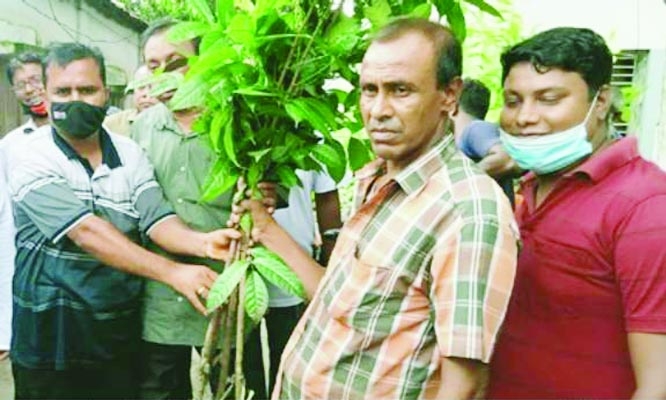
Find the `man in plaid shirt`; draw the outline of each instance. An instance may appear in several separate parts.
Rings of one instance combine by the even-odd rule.
[[[356,211],[343,227],[327,268],[320,268],[274,221],[256,201],[242,204],[254,214],[254,238],[281,256],[301,278],[311,301],[284,351],[273,397],[301,399],[402,398],[471,398],[483,394],[486,369],[503,322],[514,279],[518,240],[510,205],[498,185],[458,151],[447,129],[449,112],[455,105],[461,86],[461,46],[448,29],[423,19],[410,18],[393,21],[377,34],[366,53],[361,67],[361,112],[377,159],[358,172]]]

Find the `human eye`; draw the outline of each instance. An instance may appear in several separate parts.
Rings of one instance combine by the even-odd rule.
[[[409,87],[406,85],[402,84],[398,84],[394,86],[393,91],[394,92],[396,96],[401,97],[407,96],[411,91]]]
[[[70,88],[57,88],[54,90],[54,94],[58,96],[65,96],[69,95],[70,92]]]
[[[371,96],[376,95],[377,91],[377,86],[373,84],[363,84],[361,87],[362,94],[366,96]]]
[[[508,108],[513,108],[519,105],[520,101],[518,97],[516,96],[505,96],[504,99],[504,106]]]
[[[546,105],[553,105],[557,104],[560,100],[561,96],[556,95],[552,94],[547,94],[540,96],[538,99],[539,102]]]
[[[34,77],[29,78],[28,83],[29,83],[34,87],[40,87],[43,85],[42,78],[38,76],[34,76]]]
[[[89,95],[93,94],[97,92],[97,88],[93,87],[83,87],[79,89],[79,92],[84,95]]]

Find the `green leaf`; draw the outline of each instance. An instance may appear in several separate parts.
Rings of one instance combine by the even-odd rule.
[[[157,97],[167,92],[178,89],[180,85],[184,80],[184,76],[178,72],[166,72],[155,76],[155,81],[154,79],[151,83],[150,97]]]
[[[252,218],[250,213],[249,212],[245,212],[241,217],[239,224],[240,228],[245,232],[249,234],[251,232],[253,224]]]
[[[237,260],[225,269],[221,275],[219,275],[210,290],[207,300],[207,309],[209,313],[213,311],[225,303],[240,281],[245,274],[251,263],[247,260]]]
[[[167,39],[173,43],[178,43],[191,40],[197,37],[204,36],[211,28],[209,24],[203,22],[191,21],[187,22],[182,22],[175,25],[168,30]]]
[[[372,5],[364,8],[364,15],[371,23],[374,28],[379,28],[387,23],[391,15],[391,9],[389,3],[385,0],[373,0]]]
[[[256,163],[250,164],[247,174],[247,185],[252,188],[256,187],[263,175],[264,169],[263,165]]]
[[[325,37],[330,47],[338,54],[344,54],[351,51],[356,45],[360,39],[360,24],[355,18],[348,17],[341,13],[334,25],[330,28]]]
[[[189,79],[185,80],[175,93],[171,100],[169,102],[169,108],[174,111],[187,109],[204,106],[209,84],[204,80],[194,78],[196,79]]]
[[[254,269],[250,269],[245,282],[245,300],[244,307],[247,314],[252,320],[255,323],[259,323],[268,309],[269,297],[268,290],[260,274]]]
[[[336,117],[328,104],[321,100],[314,98],[298,98],[290,101],[285,104],[285,108],[289,116],[297,123],[307,121],[316,130],[322,133],[326,138],[330,138],[330,131],[337,127]]]
[[[203,71],[204,72],[218,69],[230,64],[237,62],[238,58],[238,52],[231,47],[226,38],[221,38],[200,55],[196,62],[191,65],[189,75]],[[218,76],[217,79],[221,79]],[[225,79],[226,77],[221,78]]]
[[[354,171],[358,170],[364,166],[374,158],[365,143],[361,140],[352,136],[349,138],[348,151],[350,168]]]
[[[235,92],[232,93],[248,96],[270,97],[277,97],[278,95],[279,94],[264,91],[256,90],[252,88],[240,88],[233,91]]]
[[[216,7],[216,13],[218,21],[221,27],[226,27],[228,23],[234,14],[235,9],[234,8],[234,0],[217,0]]]
[[[264,278],[288,293],[304,299],[306,297],[304,288],[302,283],[296,274],[284,262],[278,255],[270,251],[266,248],[262,246],[255,246],[250,250],[255,268],[259,271]]]
[[[503,18],[499,11],[485,1],[483,0],[464,0],[464,1],[473,5],[477,7],[481,10],[498,18],[503,19]]]
[[[224,152],[230,161],[235,165],[241,167],[237,159],[234,140],[234,123],[233,118],[229,118],[226,123],[224,127],[223,140],[223,144]]]
[[[209,24],[215,23],[215,18],[208,4],[208,0],[190,0],[191,6],[200,14],[204,17]]]
[[[214,44],[224,37],[224,31],[221,29],[215,29],[209,31],[203,35],[200,42],[199,49],[200,54],[205,54],[210,48]]]
[[[229,164],[229,161],[225,159],[219,159],[214,165],[208,176],[204,185],[204,191],[201,198],[202,202],[208,202],[214,200],[235,186],[239,176],[238,172],[232,169]]]
[[[440,16],[442,16],[446,15],[456,2],[456,0],[432,0],[433,5],[435,6]]]
[[[417,6],[413,9],[410,11],[409,15],[414,17],[423,18],[429,18],[432,12],[432,7],[431,3],[427,2]]]
[[[251,16],[245,13],[238,13],[234,15],[226,29],[227,35],[231,41],[246,46],[250,45],[254,41],[255,26],[255,22]]]
[[[328,143],[325,143],[314,146],[312,150],[312,156],[318,161],[325,165],[329,174],[336,182],[340,182],[345,175],[346,171],[346,162],[344,156],[344,149],[340,149],[341,145],[336,141],[332,141]],[[340,148],[336,147],[340,146]]]
[[[293,169],[285,165],[281,165],[277,167],[276,172],[279,178],[281,183],[285,186],[289,188],[299,185],[303,186],[302,183],[298,176]]]
[[[456,1],[446,14],[446,18],[453,32],[456,37],[461,43],[464,42],[466,35],[466,27],[465,18],[459,3]]]
[[[229,118],[231,117],[228,108],[219,108],[215,113],[210,126],[209,135],[213,148],[216,152],[220,151],[220,139],[223,134],[222,128],[227,124]]]
[[[271,148],[267,148],[265,149],[257,150],[248,152],[248,154],[256,163],[260,160],[266,155],[271,152]]]

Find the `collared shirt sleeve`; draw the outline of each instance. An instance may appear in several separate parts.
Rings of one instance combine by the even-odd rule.
[[[134,180],[132,200],[134,208],[137,210],[140,217],[139,228],[142,233],[148,235],[150,230],[166,219],[175,216],[173,210],[166,200],[163,193],[162,189],[158,184],[154,175],[154,169],[148,158],[144,152],[141,150],[138,156],[138,161],[134,167]]]
[[[57,243],[70,231],[84,219],[93,214],[91,209],[79,198],[68,184],[65,177],[54,167],[45,161],[46,156],[21,159],[15,164],[9,179],[9,186],[15,207],[25,214],[43,235],[50,239],[53,243]]]
[[[14,229],[12,217],[11,205],[5,180],[6,166],[3,153],[0,149],[0,351],[9,349],[11,334],[12,302],[12,279],[14,268],[14,256],[15,252],[14,243]]]
[[[508,202],[500,200],[497,193],[489,193],[494,190],[490,185],[479,185],[477,195],[461,204],[457,219],[438,239],[431,267],[430,301],[434,308],[436,336],[441,356],[474,359],[487,363],[490,359],[508,306],[515,276],[517,256],[517,229]]]
[[[664,242],[666,235],[666,219],[659,217],[659,210],[666,210],[666,195],[657,195],[643,201],[636,206],[623,222],[622,226],[614,236],[617,238],[613,256],[615,261],[616,277],[621,293],[627,332],[658,333],[666,333],[666,246]]]
[[[337,189],[336,182],[325,171],[314,172],[314,180],[313,189],[315,193],[326,193],[331,192]]]

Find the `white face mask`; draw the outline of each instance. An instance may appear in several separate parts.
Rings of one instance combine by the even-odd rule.
[[[588,140],[587,123],[598,97],[597,93],[584,119],[581,123],[562,131],[543,135],[529,136],[511,135],[500,128],[500,139],[506,151],[518,164],[523,169],[532,171],[538,175],[550,174],[565,168],[592,153],[593,148]]]

